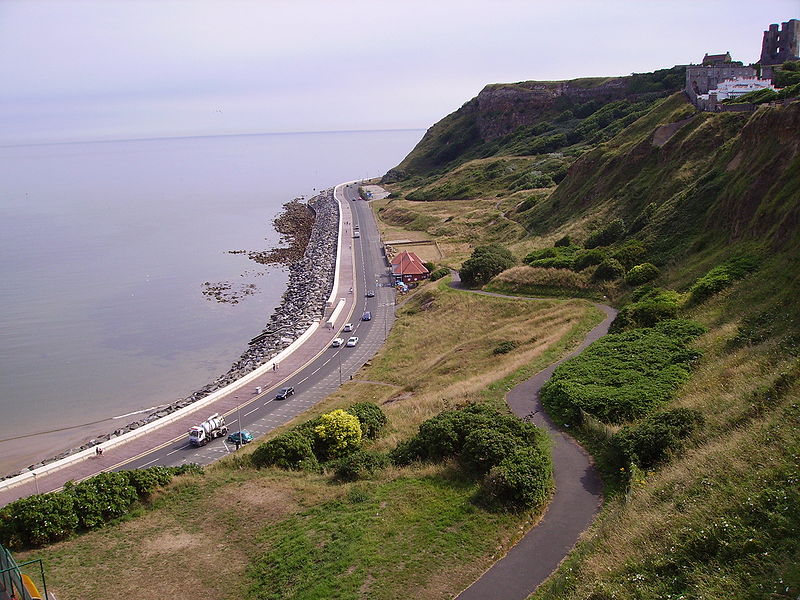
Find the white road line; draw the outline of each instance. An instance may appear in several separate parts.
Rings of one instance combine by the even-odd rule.
[[[297,382],[299,384],[297,385],[301,384],[306,381],[309,377],[306,377],[302,379]]]
[[[257,407],[246,413],[244,415],[245,417],[252,413],[258,411],[256,410],[260,410]]]
[[[158,458],[157,458],[143,464],[140,468],[145,467],[159,460]]]

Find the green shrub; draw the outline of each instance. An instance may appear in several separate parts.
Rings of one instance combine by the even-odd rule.
[[[136,491],[138,497],[143,498],[151,494],[157,488],[168,484],[172,479],[175,468],[159,466],[154,466],[144,469],[134,469],[121,472],[127,477],[128,482]]]
[[[357,417],[361,426],[362,435],[366,438],[373,439],[377,438],[380,431],[386,425],[388,421],[387,417],[377,404],[370,402],[360,402],[353,405],[346,409],[348,413]]]
[[[0,543],[12,549],[21,549],[31,547],[38,547],[67,538],[74,534],[79,523],[74,504],[75,500],[72,494],[56,493],[39,494],[18,500],[0,509]]]
[[[418,436],[415,436],[409,439],[399,442],[396,447],[389,452],[389,458],[394,465],[401,466],[407,466],[414,462],[427,459],[427,450],[422,444]]]
[[[654,265],[650,263],[644,263],[632,267],[625,275],[625,283],[631,286],[638,286],[652,281],[660,276],[660,270]]]
[[[567,247],[572,245],[570,236],[569,235],[565,235],[554,243],[554,247]]]
[[[135,487],[130,484],[127,474],[116,472],[109,472],[99,474],[79,483],[65,486],[64,491],[73,496],[75,509],[79,522],[79,528],[88,530],[100,527],[109,521],[123,516],[138,498]]]
[[[519,440],[505,432],[486,427],[472,431],[467,435],[460,455],[463,463],[471,470],[478,474],[484,474],[516,450],[519,445]]]
[[[515,264],[513,256],[506,248],[496,245],[477,246],[469,258],[463,263],[459,273],[462,282],[468,287],[478,287],[484,285],[495,276]]]
[[[548,454],[535,447],[519,448],[502,460],[499,465],[492,468],[482,481],[478,496],[485,504],[501,508],[510,508],[522,510],[539,508],[547,502],[552,488],[552,463]]]
[[[590,266],[598,265],[607,259],[607,255],[602,249],[592,249],[590,250],[576,253],[572,267],[574,271],[579,272]]]
[[[627,304],[622,307],[610,328],[610,332],[618,332],[626,329],[635,328],[652,327],[663,321],[677,318],[680,298],[678,292],[651,287],[642,287],[633,294],[634,301]]]
[[[559,366],[540,392],[540,398],[551,416],[562,422],[576,424],[582,423],[582,411],[606,423],[620,423],[644,417],[672,398],[678,386],[688,379],[690,370],[700,353],[686,347],[687,341],[683,335],[668,336],[669,326],[663,332],[651,327],[607,335],[595,342],[580,354]],[[673,326],[683,331],[689,327]]]
[[[662,333],[674,340],[684,344],[687,344],[704,334],[708,331],[705,326],[693,321],[682,319],[672,319],[663,321],[654,326],[654,330]]]
[[[688,304],[693,305],[698,304],[731,285],[736,281],[743,278],[758,268],[758,259],[750,254],[733,258],[718,266],[713,268],[695,282],[690,289]]]
[[[313,451],[311,439],[301,431],[293,430],[282,434],[260,445],[251,456],[251,461],[255,467],[260,468],[274,466],[289,470],[318,470],[318,461]]]
[[[345,481],[353,481],[374,476],[390,464],[390,458],[385,454],[375,451],[362,449],[340,458],[336,460],[330,465],[334,472],[336,478]]]
[[[510,352],[518,347],[518,343],[510,340],[506,340],[496,345],[492,352],[493,355],[497,355],[506,354]]]
[[[607,258],[598,265],[593,275],[593,279],[600,281],[612,281],[620,278],[624,276],[625,270],[622,264],[617,260],[613,258]]]
[[[628,240],[611,250],[611,257],[619,261],[624,266],[626,270],[631,268],[641,262],[646,253],[645,247],[640,240]]]
[[[450,270],[446,267],[441,267],[431,272],[430,277],[429,277],[431,281],[436,281],[450,274]]]
[[[317,455],[320,460],[327,460],[344,456],[360,448],[362,441],[362,430],[358,417],[340,409],[321,415],[319,424],[314,428],[315,438],[315,449],[319,451]]]
[[[612,438],[611,445],[617,455],[618,464],[626,466],[632,462],[645,469],[651,468],[664,460],[670,452],[677,451],[681,446],[681,442],[703,423],[702,415],[697,411],[684,408],[679,408],[650,415],[638,423],[623,427]]]
[[[626,231],[625,225],[623,219],[615,219],[602,229],[590,234],[584,244],[585,249],[590,249],[602,246],[609,246],[623,237]]]

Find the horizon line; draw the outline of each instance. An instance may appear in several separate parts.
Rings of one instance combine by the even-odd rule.
[[[418,128],[391,128],[367,129],[321,130],[274,132],[228,133],[211,134],[173,135],[106,139],[70,140],[14,143],[10,144],[0,144],[0,148],[8,148],[64,145],[81,144],[96,144],[122,142],[149,141],[156,141],[172,139],[195,139],[225,137],[244,137],[290,135],[312,135],[342,133],[366,133],[416,131],[424,131],[428,128],[422,127]]]

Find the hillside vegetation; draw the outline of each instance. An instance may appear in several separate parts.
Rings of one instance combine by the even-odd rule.
[[[541,395],[552,417],[566,424],[595,457],[606,484],[606,501],[600,517],[567,561],[532,597],[604,600],[608,598],[797,598],[800,586],[800,301],[800,102],[761,106],[753,112],[699,113],[678,93],[649,100],[647,106],[628,100],[630,112],[609,129],[596,129],[590,114],[575,125],[574,131],[594,130],[593,136],[559,148],[538,146],[550,130],[526,124],[515,133],[484,140],[475,133],[482,116],[475,116],[471,141],[456,152],[452,140],[479,107],[478,98],[432,128],[427,137],[388,177],[394,197],[385,201],[380,214],[433,215],[445,209],[453,218],[421,222],[418,230],[438,239],[446,263],[457,268],[482,243],[502,243],[513,252],[518,264],[494,277],[485,289],[528,295],[606,297],[621,309],[610,335],[558,369]],[[468,228],[458,203],[469,203],[473,229]],[[515,114],[492,118],[504,123],[522,118]],[[507,156],[490,152],[500,139]],[[527,143],[531,155],[511,157]],[[542,119],[541,110],[526,118]]]

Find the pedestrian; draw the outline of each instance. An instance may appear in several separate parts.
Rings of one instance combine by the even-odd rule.
[[[273,365],[272,370],[275,371],[277,370],[277,363],[273,363]]]
[[[98,457],[102,456],[103,452],[103,449],[99,446],[97,446],[96,449],[96,454]]]

